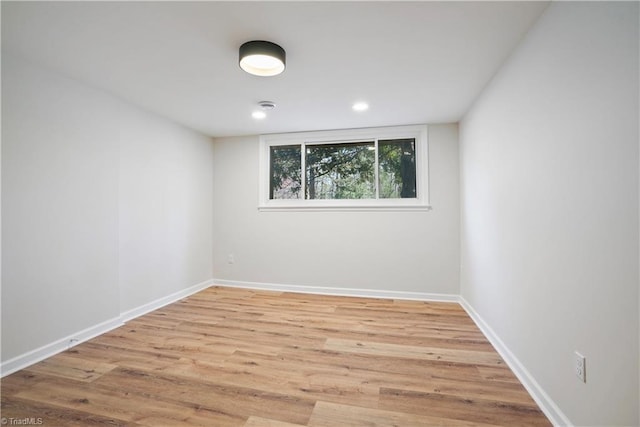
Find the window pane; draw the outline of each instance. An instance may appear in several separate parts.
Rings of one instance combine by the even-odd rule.
[[[415,153],[415,139],[398,139],[394,140],[378,140],[379,184],[379,198],[416,198],[416,176]]]
[[[360,199],[375,198],[375,146],[373,141],[366,142],[313,145],[306,145],[306,199]]]
[[[290,146],[270,146],[270,199],[301,199],[301,145],[292,145]]]

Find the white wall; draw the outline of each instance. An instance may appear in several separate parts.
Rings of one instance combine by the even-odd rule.
[[[117,129],[112,125],[118,105],[113,99],[61,77],[54,76],[4,55],[2,61],[2,266],[2,360],[8,359],[80,330],[119,315],[118,288],[118,181]]]
[[[212,267],[211,256],[211,161],[212,145],[211,140],[151,114],[143,112],[113,97],[67,78],[2,54],[2,363],[118,316],[123,312],[211,278]]]
[[[429,129],[430,197],[433,210],[428,212],[258,212],[258,164],[259,144],[257,136],[215,139],[214,144],[214,277],[234,281],[325,287],[366,289],[370,290],[454,294],[459,293],[459,198],[457,125],[431,125]],[[235,264],[228,264],[227,258],[230,253],[234,254]]]
[[[461,123],[461,293],[573,423],[580,425],[638,425],[639,305],[638,164],[638,3],[595,2],[591,3],[553,2],[530,33],[476,102]],[[575,378],[573,353],[576,349],[587,357],[587,384]]]
[[[212,276],[212,145],[211,139],[152,115],[124,105],[119,117],[120,137],[119,213],[119,261],[120,305],[123,312],[181,290],[186,287],[210,280]]]

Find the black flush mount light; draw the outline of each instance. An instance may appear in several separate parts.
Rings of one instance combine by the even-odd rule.
[[[257,40],[247,42],[241,45],[239,51],[239,65],[245,71],[251,74],[259,76],[274,76],[284,72],[286,61],[286,54],[283,48],[276,44],[268,41]]]

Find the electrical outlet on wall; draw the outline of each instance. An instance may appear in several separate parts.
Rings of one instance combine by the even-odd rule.
[[[583,355],[576,351],[575,354],[575,373],[578,378],[583,382],[586,383],[586,359]]]
[[[233,253],[229,253],[228,256],[228,264],[234,264],[235,260],[234,255]]]

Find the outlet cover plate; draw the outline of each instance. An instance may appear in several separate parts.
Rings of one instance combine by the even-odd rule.
[[[583,355],[576,351],[575,354],[575,373],[578,378],[583,382],[586,383],[586,359]]]

